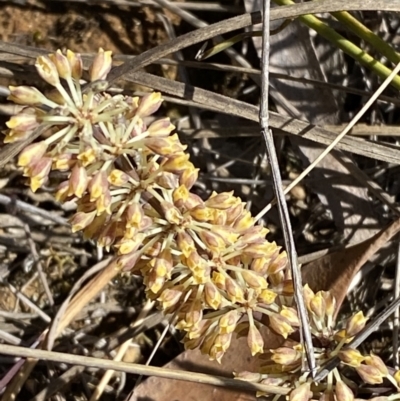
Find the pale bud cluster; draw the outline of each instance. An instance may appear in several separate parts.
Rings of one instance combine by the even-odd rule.
[[[107,73],[111,70],[111,52],[100,50],[89,71],[89,83],[82,87],[84,75],[80,56],[70,51],[65,55],[59,51],[54,54],[38,57],[36,64],[38,74],[53,88],[46,96],[33,87],[11,87],[10,100],[28,106],[7,122],[6,143],[28,138],[39,125],[45,127],[44,139],[27,146],[20,154],[18,163],[30,181],[31,190],[35,191],[47,182],[53,170],[63,171],[67,179],[60,183],[56,197],[61,202],[75,200],[78,209],[71,219],[72,231],[82,231],[85,238],[97,241],[98,245],[116,253],[115,268],[143,275],[148,298],[157,300],[165,313],[174,313],[178,320],[178,327],[185,332],[184,343],[187,348],[199,348],[212,358],[220,360],[228,348],[235,331],[246,335],[252,355],[263,352],[264,344],[259,330],[261,322],[253,316],[267,315],[272,329],[286,338],[299,324],[294,309],[284,307],[281,300],[292,296],[292,285],[285,272],[286,256],[277,245],[266,240],[267,229],[257,225],[242,201],[231,193],[213,193],[205,201],[191,191],[198,174],[177,135],[171,133],[175,128],[166,117],[147,124],[148,117],[159,109],[162,101],[160,93],[152,93],[140,98],[105,93]],[[239,323],[243,316],[248,320]]]
[[[339,357],[340,363],[322,382],[314,383],[308,371],[303,373],[305,354],[302,346],[297,340],[289,339],[282,343],[280,347],[268,351],[261,355],[263,362],[259,373],[243,372],[236,374],[237,379],[290,388],[289,401],[307,401],[311,399],[318,399],[322,401],[334,400],[339,401],[353,401],[358,394],[358,390],[366,385],[372,395],[374,392],[374,388],[386,382],[386,391],[376,388],[375,395],[382,394],[395,394],[391,397],[382,397],[389,401],[398,398],[400,387],[400,371],[392,375],[382,359],[373,353],[369,355],[362,355],[360,351],[345,346],[365,327],[367,320],[361,311],[348,318],[344,329],[336,329],[334,324],[335,300],[330,292],[322,291],[315,293],[306,285],[304,289],[304,296],[310,322],[310,326],[313,337],[315,356],[317,363],[317,370],[326,362],[335,356]]]
[[[244,203],[230,192],[213,193],[206,201],[191,191],[199,172],[192,164],[169,119],[164,118],[148,123],[149,117],[159,109],[162,101],[160,93],[151,93],[141,98],[105,93],[107,75],[112,66],[111,52],[100,49],[85,78],[80,55],[69,51],[64,55],[61,51],[37,58],[36,71],[52,89],[45,95],[35,88],[26,86],[11,87],[9,99],[26,107],[8,121],[5,142],[25,140],[39,127],[44,128],[43,139],[28,146],[20,153],[18,161],[34,192],[46,184],[54,170],[63,172],[66,179],[59,184],[56,197],[59,202],[76,201],[77,211],[70,219],[73,231],[82,231],[84,237],[117,254],[112,262],[117,271],[128,271],[142,275],[148,298],[157,301],[164,313],[174,315],[177,327],[185,333],[183,341],[187,349],[199,348],[202,352],[219,361],[228,349],[234,334],[245,335],[252,355],[260,354],[265,361],[259,373],[243,372],[237,375],[238,379],[290,388],[289,401],[307,401],[311,399],[353,401],[358,390],[358,382],[371,386],[385,385],[399,392],[400,371],[392,375],[382,360],[375,354],[365,355],[346,346],[365,325],[367,320],[360,311],[350,318],[343,329],[336,329],[334,319],[336,303],[330,292],[314,292],[306,285],[304,289],[304,297],[309,316],[318,367],[333,357],[340,358],[340,366],[331,371],[323,383],[313,383],[308,372],[303,373],[304,351],[297,338],[299,321],[296,310],[292,306],[293,286],[286,268],[286,255],[277,245],[266,240],[267,229],[257,225]],[[263,323],[285,339],[277,349],[266,350],[260,328]],[[381,401],[392,401],[396,398],[381,391]]]

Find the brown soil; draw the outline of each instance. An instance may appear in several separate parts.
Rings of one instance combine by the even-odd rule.
[[[84,53],[89,52],[95,52],[100,47],[119,53],[136,55],[165,41],[167,38],[162,25],[153,10],[147,7],[125,7],[113,5],[90,5],[83,3],[57,2],[59,1],[47,2],[32,1],[24,6],[10,4],[4,7],[0,13],[0,39],[7,42],[29,45],[53,50],[57,48],[67,48]],[[179,19],[170,14],[171,23],[179,24]]]

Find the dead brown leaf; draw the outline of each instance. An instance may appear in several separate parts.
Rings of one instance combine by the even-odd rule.
[[[150,377],[136,388],[133,396],[129,401],[171,401],[172,398],[175,401],[254,401],[256,398],[254,394],[246,393],[241,393],[237,391],[206,385],[160,378],[158,377]],[[211,374],[221,376],[232,377],[232,371],[256,371],[258,367],[258,359],[251,356],[247,343],[247,338],[234,338],[230,348],[224,357],[221,364],[214,361],[209,361],[207,356],[201,354],[199,350],[191,351],[185,351],[172,361],[165,366],[171,369],[176,369]],[[282,343],[282,339],[266,329],[262,332],[265,340],[265,349],[276,348]]]

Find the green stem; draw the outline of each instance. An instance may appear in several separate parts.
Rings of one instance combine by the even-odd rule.
[[[390,75],[391,70],[375,59],[366,52],[339,34],[313,15],[303,15],[298,17],[298,19],[310,28],[314,30],[323,37],[332,42],[337,47],[363,65],[371,70],[384,80]],[[390,84],[398,90],[400,90],[400,77],[396,76]],[[272,0],[279,5],[291,5],[295,4],[292,0]]]
[[[331,13],[337,20],[341,22],[352,32],[360,38],[372,46],[385,57],[394,64],[398,64],[400,61],[400,54],[395,51],[392,47],[377,35],[370,30],[348,12],[343,11],[341,12],[337,12]]]

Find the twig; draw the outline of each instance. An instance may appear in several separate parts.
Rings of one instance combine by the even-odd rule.
[[[224,377],[192,372],[149,366],[145,366],[140,364],[119,362],[97,358],[83,356],[37,349],[32,349],[10,345],[0,344],[0,354],[52,361],[83,366],[92,368],[105,369],[109,369],[134,374],[141,374],[147,376],[154,376],[197,383],[207,384],[215,386],[235,389],[248,392],[261,391],[267,393],[285,395],[289,393],[291,389],[277,386],[246,382],[241,380],[237,380]]]
[[[46,387],[28,401],[44,401],[48,400],[63,387],[70,382],[76,377],[84,372],[85,367],[79,366],[73,366],[58,377],[51,380],[48,386]]]
[[[127,62],[113,69],[108,76],[108,82],[112,83],[116,80],[121,78],[129,72],[134,72],[169,54],[182,49],[191,45],[206,41],[219,35],[250,26],[261,22],[261,17],[259,12],[244,15],[235,17],[201,28],[197,30],[181,36],[175,40],[169,42],[158,46],[145,52],[140,55],[133,61]],[[400,11],[400,2],[396,1],[387,2],[386,0],[354,0],[350,2],[346,0],[325,0],[327,1],[308,2],[285,7],[281,7],[271,10],[271,20],[288,19],[302,15],[323,12],[327,12],[357,10],[381,10]]]
[[[183,98],[188,98],[197,103],[199,107],[208,107],[212,106],[214,110],[227,114],[238,116],[252,121],[259,122],[259,111],[257,107],[244,102],[221,95],[202,89],[141,72],[130,74],[126,79],[139,84]],[[286,116],[270,111],[270,127],[282,132],[289,134],[297,135],[323,145],[329,145],[337,137],[336,133],[294,118]],[[337,148],[377,160],[384,161],[395,164],[400,164],[400,151],[396,148],[389,144],[366,140],[355,137],[345,137],[342,141],[337,144]]]
[[[58,216],[47,211],[27,203],[20,200],[14,200],[8,196],[0,193],[0,204],[6,205],[10,205],[10,204],[14,206],[18,209],[25,212],[31,213],[35,215],[40,216],[46,219],[62,225],[70,225],[65,218]]]
[[[256,106],[202,89],[142,72],[135,72],[126,77],[127,81],[133,82],[182,98],[189,98],[190,105],[207,108],[247,119],[259,123],[259,111]],[[337,137],[337,133],[290,117],[280,115],[270,111],[270,127],[287,134],[300,135],[304,138],[328,146]],[[345,137],[341,142],[337,144],[337,148],[349,152],[389,163],[400,164],[400,151],[390,144],[376,142],[353,137]],[[31,50],[26,46],[22,48],[0,42],[0,50],[11,52],[18,54],[25,52],[30,58],[43,53],[37,49]],[[6,151],[0,151],[0,168],[4,163],[3,159],[11,150],[7,147]],[[361,7],[361,9],[377,9],[368,1],[368,8]],[[282,7],[281,14],[288,15],[286,7]],[[302,3],[298,6],[304,6],[310,3]],[[15,156],[20,150],[13,150]],[[338,4],[334,0],[333,5]],[[276,19],[276,13],[273,18]]]
[[[371,106],[375,102],[377,97],[385,90],[392,80],[400,71],[400,62],[395,68],[379,87],[370,99],[366,103],[362,108],[354,117],[347,126],[323,152],[289,185],[284,189],[284,194],[286,194],[298,184],[300,183],[303,178],[307,176],[324,157],[338,144],[353,127]],[[267,205],[262,211],[261,210],[255,218],[256,220],[259,219],[267,213],[272,207],[276,201],[276,200]]]
[[[355,179],[367,187],[370,192],[379,200],[391,210],[396,216],[400,217],[400,207],[392,200],[390,195],[366,174],[352,162],[352,160],[341,152],[336,151],[333,155],[349,172]],[[341,157],[336,157],[338,153]],[[397,299],[397,296],[393,297]]]
[[[309,322],[302,292],[303,288],[300,272],[297,261],[297,253],[293,237],[289,213],[283,190],[282,181],[273,136],[269,126],[268,94],[269,84],[269,54],[270,44],[269,40],[270,34],[270,0],[264,0],[263,5],[263,25],[261,67],[262,65],[261,86],[262,91],[260,109],[260,119],[261,131],[265,141],[266,145],[268,159],[271,167],[271,172],[273,180],[273,186],[277,201],[281,224],[283,230],[284,240],[292,276],[295,298],[298,310],[301,326],[301,331],[305,344],[305,348],[308,364],[312,377],[314,377],[315,365],[315,359]]]
[[[4,280],[0,280],[0,282],[8,286],[11,292],[22,302],[28,307],[37,313],[37,314],[41,319],[47,323],[50,323],[51,319],[50,317],[37,306],[27,297],[15,288],[12,284],[8,283],[9,282],[4,283]]]
[[[234,72],[252,75],[260,75],[261,71],[258,69],[226,64],[202,62],[185,60],[176,60],[168,58],[160,58],[153,64],[164,65],[182,66],[190,68],[212,70],[228,72]],[[272,72],[270,70],[270,76],[278,79],[304,83],[319,87],[332,89],[352,94],[368,97],[372,95],[372,92],[355,88],[318,80]],[[18,111],[24,107],[22,106],[8,104],[0,105],[0,114],[7,115],[14,115]],[[377,100],[397,105],[400,105],[400,100],[390,96],[380,95]],[[134,55],[117,54],[112,58],[116,61],[122,61],[124,62],[135,59]],[[91,63],[96,54],[93,53],[82,53],[82,57]],[[8,57],[8,53],[0,53],[0,61],[7,61]],[[393,135],[400,135],[397,129],[394,133],[385,133],[386,136]],[[27,66],[16,64],[19,69],[26,69]],[[371,129],[383,129],[379,126],[370,126]],[[32,47],[20,45],[19,49]],[[35,74],[34,70],[29,69],[29,74]],[[12,75],[12,65],[8,70]],[[36,57],[33,53],[29,58]],[[36,53],[41,53],[39,48]],[[329,129],[337,126],[330,126]],[[371,135],[366,133],[364,135]],[[19,73],[24,74],[24,72]]]
[[[237,6],[228,6],[220,4],[216,2],[210,2],[207,1],[203,2],[187,2],[177,3],[177,5],[183,9],[191,10],[217,12],[222,12],[239,13],[243,11],[243,7]],[[159,7],[154,1],[150,0],[138,0],[134,1],[128,0],[64,0],[46,0],[50,3],[55,1],[60,2],[69,2],[82,3],[91,5],[100,4],[121,5],[135,8],[145,6]],[[5,2],[10,0],[0,0],[0,1]]]
[[[393,345],[393,365],[396,370],[400,369],[399,368],[399,353],[398,355],[399,347],[399,323],[400,313],[399,308],[396,308],[394,312],[392,341]],[[398,242],[397,247],[396,268],[394,285],[393,292],[393,298],[397,300],[400,296],[400,236],[397,237]]]
[[[24,228],[27,238],[29,247],[31,251],[31,253],[35,262],[38,273],[44,289],[47,297],[49,301],[50,306],[54,306],[54,300],[50,289],[48,283],[46,276],[43,270],[43,267],[38,254],[35,243],[32,238],[29,226],[28,224],[24,224]]]
[[[104,374],[92,395],[89,401],[95,401],[99,400],[106,386],[114,373],[114,370],[107,370]],[[154,306],[155,302],[148,300],[137,317],[136,321],[132,324],[131,328],[136,328],[140,326],[151,310]],[[123,343],[119,348],[117,354],[113,359],[115,361],[121,361],[127,350],[132,342],[133,338],[130,338]]]

